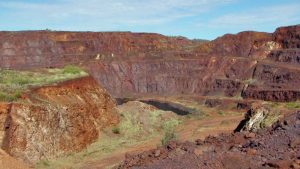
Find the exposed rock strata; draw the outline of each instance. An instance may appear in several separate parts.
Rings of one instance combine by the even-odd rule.
[[[2,146],[10,155],[27,162],[34,163],[40,160],[54,157],[68,153],[79,151],[99,138],[99,131],[103,128],[118,123],[118,113],[114,110],[115,103],[108,93],[102,88],[98,86],[97,82],[90,77],[85,77],[79,79],[71,80],[57,85],[38,88],[34,89],[23,95],[21,100],[16,103],[12,103],[5,124],[5,135]]]
[[[83,64],[89,61],[94,61],[99,59],[119,57],[127,57],[141,55],[150,52],[157,52],[168,49],[176,50],[195,43],[184,38],[179,37],[175,38],[171,38],[157,34],[121,32],[72,32],[38,31],[23,32],[0,32],[0,68],[15,68],[20,69],[24,68],[55,67],[62,66],[66,64]]]
[[[0,32],[0,68],[22,68],[27,69],[35,67],[58,67],[68,64],[82,65],[88,68],[93,76],[114,96],[119,98],[136,95],[203,95],[226,96],[232,97],[241,96],[245,98],[278,101],[290,101],[299,99],[299,73],[300,25],[278,28],[274,33],[254,32],[242,32],[235,35],[228,34],[209,42],[204,43],[190,40],[180,37],[173,38],[155,34],[121,32],[111,33],[83,32],[54,32],[50,31],[24,32]]]

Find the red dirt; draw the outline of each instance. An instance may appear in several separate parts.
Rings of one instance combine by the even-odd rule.
[[[119,168],[173,168],[226,168],[230,169],[235,168],[283,168],[300,168],[300,111],[286,116],[284,120],[274,124],[271,128],[261,130],[256,133],[245,132],[229,134],[223,134],[217,137],[212,137],[210,136],[203,140],[196,140],[196,142],[183,142],[185,143],[172,142],[166,146],[136,155],[127,155],[126,159]]]

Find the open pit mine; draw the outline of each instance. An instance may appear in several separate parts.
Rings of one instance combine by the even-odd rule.
[[[182,37],[172,37],[151,33],[34,31],[0,32],[0,168],[6,169],[47,168],[51,169],[74,168],[90,169],[105,168],[175,168],[226,168],[230,169],[239,168],[300,168],[300,25],[277,28],[274,33],[257,32],[249,31],[236,34],[227,34],[212,41],[200,40],[192,40]]]

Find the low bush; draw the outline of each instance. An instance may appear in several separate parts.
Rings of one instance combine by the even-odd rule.
[[[115,125],[112,129],[112,132],[115,134],[120,134],[120,128],[116,126]]]
[[[176,128],[179,124],[180,122],[177,120],[172,120],[165,122],[163,129],[164,127],[164,135],[162,139],[161,140],[162,145],[165,145],[169,144],[170,141],[175,140],[177,139]]]

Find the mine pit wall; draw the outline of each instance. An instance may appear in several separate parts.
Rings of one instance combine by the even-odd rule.
[[[118,57],[125,57],[138,54],[165,50],[167,49],[172,50],[181,49],[188,45],[193,45],[198,43],[184,38],[172,38],[157,34],[147,33],[114,32],[67,32],[45,31],[27,31],[23,32],[0,32],[0,67],[3,68],[24,69],[46,67],[60,67],[67,64],[74,64],[78,65],[83,64],[92,60],[98,59]]]
[[[100,130],[109,126],[118,124],[119,120],[119,115],[115,109],[116,103],[106,91],[98,85],[98,84],[91,76],[78,79],[72,80],[56,85],[34,89],[30,92],[26,93],[22,96],[22,100],[16,103],[12,103],[9,110],[4,103],[0,105],[0,123],[1,127],[0,134],[3,149],[11,155],[28,163],[33,164],[43,159],[47,159],[74,152],[81,150],[98,139]]]
[[[250,88],[242,92],[242,97],[245,99],[253,99],[269,101],[282,102],[287,102],[296,101],[300,99],[300,90],[284,90],[286,89],[279,90],[261,89]]]
[[[300,48],[295,48],[297,49],[292,49],[278,50],[272,51],[268,56],[268,60],[269,60],[280,63],[293,64],[296,66],[299,66],[300,64]]]
[[[235,35],[228,34],[207,43],[199,43],[183,38],[171,38],[156,34],[132,33],[127,32],[111,33],[81,32],[55,32],[49,31],[27,32],[0,32],[0,68],[9,68],[59,67],[69,64],[81,65],[87,67],[92,75],[116,98],[122,98],[134,95],[203,95],[226,96],[239,96],[243,93],[249,93],[243,98],[265,99],[261,93],[271,92],[267,95],[270,100],[286,100],[286,98],[278,99],[272,99],[272,93],[278,93],[276,97],[286,93],[283,88],[297,94],[299,81],[297,66],[299,67],[300,26],[295,26],[278,28],[273,34],[260,32],[242,32]]]
[[[203,94],[207,95],[212,94],[217,94],[229,96],[234,96],[241,92],[243,85],[241,80],[245,80],[251,77],[253,67],[256,63],[253,61],[246,61],[242,59],[226,58],[203,57],[196,59],[166,60],[145,61],[115,62],[106,64],[100,62],[89,66],[92,74],[112,95],[119,98],[126,97],[130,97],[130,95],[139,94],[173,95],[179,95],[184,94],[188,95],[199,94]],[[244,65],[241,69],[240,65]]]
[[[286,87],[288,86],[282,86],[285,85],[285,84],[290,86],[291,87],[297,87],[297,84],[300,84],[300,67],[296,67],[296,69],[295,69],[288,67],[282,67],[282,65],[259,64],[258,64],[254,73],[254,77],[253,78],[257,79],[257,80],[265,83],[266,84],[273,84],[275,88],[276,83],[279,87],[281,86]]]
[[[299,49],[297,43],[300,44],[299,35],[300,25],[293,27],[286,27],[277,29],[275,33],[271,34],[260,32],[242,32],[236,35],[226,35],[208,43],[200,45],[190,54],[192,59],[163,59],[154,61],[150,59],[142,61],[132,61],[113,62],[108,64],[104,63],[95,63],[91,66],[89,66],[94,77],[116,97],[129,97],[133,95],[143,95],[147,94],[154,95],[200,95],[227,96],[231,97],[238,96],[242,96],[246,99],[252,99],[276,101],[288,101],[300,99],[298,95],[299,87],[298,88],[299,80],[298,57]],[[291,67],[290,63],[295,66]]]

